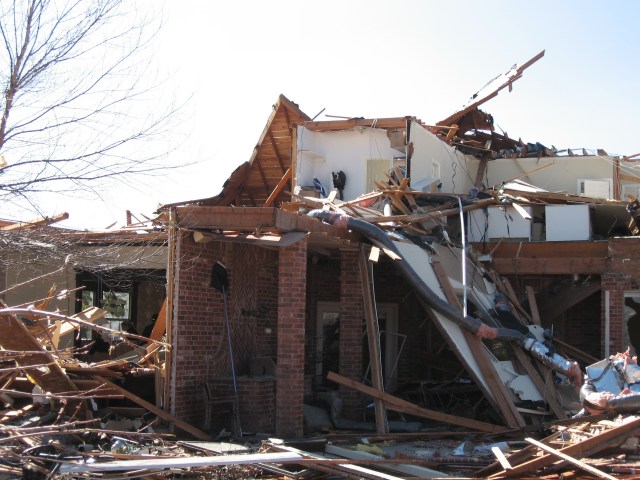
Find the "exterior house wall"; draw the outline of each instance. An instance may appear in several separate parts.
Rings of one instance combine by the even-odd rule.
[[[221,242],[195,243],[190,233],[182,233],[179,238],[176,258],[180,258],[176,273],[176,298],[174,302],[171,413],[196,425],[202,425],[205,418],[203,383],[210,382],[214,399],[225,399],[234,396],[233,381],[225,316],[225,299],[222,293],[210,286],[212,268],[218,260],[228,269],[227,309],[239,401],[239,414],[243,429],[250,431],[273,431],[275,426],[275,377],[254,366],[256,360],[267,358],[276,362],[278,302],[278,252],[256,246]],[[217,408],[217,404],[211,409],[214,417]]]
[[[21,285],[5,293],[3,299],[7,305],[29,305],[40,299],[44,299],[52,285],[57,285],[59,291],[64,289],[71,290],[76,288],[75,273],[72,268],[55,273],[62,265],[45,261],[38,261],[31,258],[21,257],[17,255],[11,255],[7,260],[8,265],[5,270],[5,282],[7,286]],[[61,313],[70,314],[75,313],[75,296],[71,294],[70,298],[55,299],[50,303],[48,308],[59,309]]]
[[[304,374],[306,289],[307,240],[305,239],[293,245],[279,250],[278,286],[278,326],[276,404],[276,434],[290,437],[303,436]]]
[[[16,255],[10,255],[7,260],[8,266],[5,271],[5,284],[10,285],[25,285],[7,292],[4,296],[4,301],[9,305],[19,305],[31,303],[35,300],[45,298],[52,285],[56,284],[59,291],[65,289],[72,290],[76,288],[76,274],[73,268],[61,271],[52,275],[42,276],[60,269],[62,263],[55,263],[45,259],[41,261],[31,258],[21,258]],[[113,247],[78,247],[78,257],[73,259],[75,269],[83,269],[94,268],[98,262],[103,265],[126,265],[126,268],[138,269],[167,269],[167,248],[163,246],[115,246]],[[56,308],[65,313],[72,314],[76,312],[74,296],[70,298],[52,301],[49,308]]]
[[[624,292],[630,290],[633,284],[633,280],[630,276],[616,272],[608,272],[601,276],[602,319],[601,326],[603,342],[607,339],[606,309],[608,308],[609,317],[608,328],[609,346],[608,353],[612,354],[625,351],[628,345],[623,344],[626,334],[626,326],[624,323]],[[607,346],[603,343],[601,355],[607,354]]]
[[[228,351],[226,347],[224,320],[224,306],[222,294],[209,286],[212,268],[216,261],[227,262],[227,249],[225,244],[218,242],[203,244],[195,243],[192,236],[187,232],[180,232],[176,242],[176,258],[180,260],[176,268],[174,283],[175,291],[172,329],[171,384],[171,413],[176,416],[196,425],[202,425],[204,419],[203,398],[203,383],[209,380],[215,364],[228,360]],[[229,274],[233,281],[233,271]]]
[[[471,156],[465,155],[450,146],[415,121],[411,123],[410,141],[413,145],[413,153],[411,157],[410,168],[411,185],[414,190],[434,191],[426,185],[436,180],[434,176],[434,168],[439,171],[439,178],[442,183],[441,191],[448,193],[467,193],[474,183],[477,159]],[[473,169],[473,174],[469,171]]]
[[[299,126],[298,133],[296,185],[303,186],[309,186],[313,184],[313,178],[317,177],[328,192],[333,189],[333,185],[331,173],[342,170],[346,175],[346,182],[344,192],[344,200],[351,200],[375,189],[375,185],[366,183],[367,161],[371,159],[388,161],[388,169],[392,169],[394,157],[404,156],[401,152],[391,148],[389,139],[386,134],[386,130],[366,127],[358,127],[354,130],[335,132],[315,132]]]

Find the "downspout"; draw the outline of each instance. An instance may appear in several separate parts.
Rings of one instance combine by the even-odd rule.
[[[175,207],[171,207],[169,211],[168,250],[167,280],[166,289],[167,301],[165,331],[167,345],[165,355],[165,369],[164,388],[162,394],[162,408],[171,414],[175,414],[175,406],[171,399],[175,399],[175,385],[174,380],[176,372],[172,354],[174,345],[173,332],[174,308],[174,294],[178,289],[176,285],[177,280],[176,267],[176,250],[178,247],[178,235],[181,233],[177,226],[177,215]]]

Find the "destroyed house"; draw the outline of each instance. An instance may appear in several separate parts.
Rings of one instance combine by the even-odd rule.
[[[72,315],[91,309],[104,309],[104,316],[96,320],[99,324],[116,332],[124,330],[123,325],[129,324],[140,333],[159,312],[166,296],[167,237],[165,233],[150,225],[135,225],[99,232],[91,232],[55,227],[50,224],[68,217],[64,215],[60,218],[48,219],[39,222],[9,223],[0,227],[1,256],[0,261],[0,288],[3,302],[11,307],[20,306]],[[78,334],[78,325],[59,326],[44,319],[38,320],[47,324],[56,340],[55,347],[62,349],[75,345],[78,349],[92,341],[92,330],[84,326]],[[83,356],[83,360],[98,361],[97,357]],[[108,340],[118,340],[110,334]]]
[[[631,260],[637,242],[625,195],[638,187],[631,159],[611,157],[603,151],[560,152],[537,143],[525,143],[494,132],[491,117],[478,107],[521,76],[527,65],[511,72],[497,89],[444,121],[431,126],[414,117],[313,121],[283,95],[278,99],[250,159],[235,170],[216,197],[162,206],[160,218],[169,228],[169,241],[167,341],[173,345],[168,356],[169,379],[164,394],[173,415],[213,431],[226,428],[299,437],[313,422],[309,413],[330,404],[332,425],[387,431],[399,412],[435,422],[488,432],[539,422],[543,418],[565,418],[575,412],[577,399],[568,379],[535,348],[527,350],[500,339],[481,341],[470,326],[454,318],[462,311],[491,324],[495,315],[493,300],[496,290],[509,296],[520,322],[543,340],[551,332],[561,359],[577,360],[582,367],[607,354],[625,350],[630,341],[623,305],[635,296],[639,273]]]

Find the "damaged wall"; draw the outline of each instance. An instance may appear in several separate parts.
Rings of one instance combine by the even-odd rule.
[[[416,190],[435,191],[427,186],[439,178],[442,183],[442,192],[453,193],[467,193],[473,184],[477,167],[474,162],[478,162],[475,158],[461,153],[444,142],[414,120],[411,125],[410,141],[413,145],[414,150],[411,159],[410,173],[411,181],[411,187]]]
[[[558,156],[556,157],[544,157],[540,159],[536,157],[524,158],[502,158],[489,161],[482,181],[486,186],[498,185],[503,181],[518,177],[523,181],[551,192],[566,192],[570,194],[580,194],[579,190],[578,179],[613,180],[613,157],[607,156]],[[472,172],[474,179],[478,168],[479,160],[473,163]],[[601,196],[588,191],[586,193],[596,198]],[[613,188],[611,187],[609,198],[613,198]],[[526,172],[533,172],[527,175],[522,174]],[[547,165],[551,166],[540,169]],[[594,188],[599,186],[594,184]]]
[[[387,171],[393,167],[393,158],[404,156],[401,152],[392,148],[386,130],[366,127],[357,127],[353,130],[332,132],[315,132],[299,126],[298,130],[297,179],[297,185],[304,186],[313,185],[313,178],[317,177],[328,193],[333,189],[333,185],[331,173],[342,170],[346,175],[346,182],[344,192],[344,200],[351,200],[363,194],[375,190],[375,185],[367,181],[367,170],[372,168],[376,171],[380,170]],[[383,174],[377,174],[376,179],[383,181],[387,180]]]

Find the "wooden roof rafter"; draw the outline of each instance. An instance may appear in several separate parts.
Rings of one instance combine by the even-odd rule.
[[[274,151],[276,157],[281,169],[282,173],[284,174],[287,170],[283,162],[283,160],[278,149],[277,143],[272,131],[270,129],[269,131],[269,138]]]

